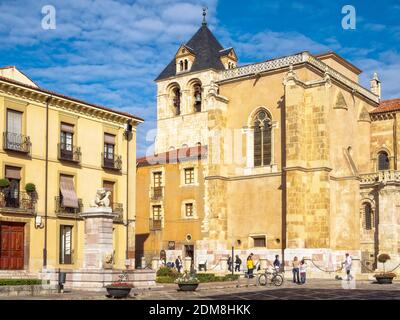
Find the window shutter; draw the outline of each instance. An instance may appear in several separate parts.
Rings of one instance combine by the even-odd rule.
[[[21,178],[21,168],[16,167],[6,166],[5,171],[5,177],[9,179],[13,179],[20,180]]]
[[[22,132],[22,113],[14,110],[7,110],[7,132],[13,133],[16,134],[21,134]]]
[[[71,176],[67,176],[61,175],[60,178],[60,187],[61,193],[63,197],[62,202],[63,206],[70,208],[79,208],[77,195],[74,189],[73,177]]]
[[[61,123],[61,131],[70,133],[74,133],[74,126],[70,124],[65,123]]]
[[[107,144],[115,145],[115,135],[110,135],[112,134],[105,133],[104,136],[104,142]]]

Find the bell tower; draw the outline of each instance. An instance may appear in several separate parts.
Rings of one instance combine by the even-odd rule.
[[[218,108],[210,97],[218,92],[218,83],[220,71],[236,67],[237,57],[233,48],[223,48],[208,27],[206,19],[206,9],[203,9],[203,20],[200,28],[187,43],[181,44],[172,60],[155,80],[157,84],[157,135],[155,149],[156,154],[184,147],[191,147],[208,144],[209,111]]]

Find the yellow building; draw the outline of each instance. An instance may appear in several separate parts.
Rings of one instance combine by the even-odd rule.
[[[224,49],[204,23],[188,42],[179,47],[175,56],[157,79],[157,135],[155,143],[155,155],[141,160],[147,164],[138,168],[137,195],[141,200],[137,205],[137,242],[143,255],[149,254],[166,256],[167,261],[173,261],[177,255],[194,257],[195,266],[205,262],[214,270],[224,269],[232,248],[244,259],[251,251],[262,264],[273,261],[275,254],[283,255],[287,266],[294,256],[309,258],[312,262],[312,273],[340,269],[345,253],[353,255],[355,272],[377,268],[376,258],[379,253],[389,253],[395,266],[399,261],[400,223],[396,216],[400,204],[398,184],[400,180],[397,171],[390,173],[388,169],[397,170],[397,132],[385,130],[393,125],[394,117],[380,116],[380,83],[376,75],[371,81],[371,89],[366,89],[359,84],[360,69],[333,52],[316,55],[304,52],[243,66],[237,66],[238,58],[233,48]],[[160,155],[199,147],[207,148],[206,157],[198,165],[201,171],[191,193],[182,188],[179,177],[184,175],[186,160],[178,163],[166,163]],[[198,214],[195,222],[182,215],[182,207],[196,201]],[[151,188],[164,188],[165,193],[155,199]],[[152,227],[152,219],[162,221],[157,228]],[[372,227],[370,221],[372,211],[374,219]],[[377,165],[379,161],[390,166]],[[200,201],[194,197],[200,194]]]
[[[95,197],[97,189],[103,187],[112,192],[110,197],[113,212],[118,214],[113,226],[114,248],[113,264],[117,268],[123,268],[130,258],[133,265],[134,251],[134,240],[136,157],[136,126],[144,120],[132,115],[82,101],[40,88],[31,80],[14,67],[0,68],[0,130],[4,136],[0,143],[1,188],[0,193],[0,276],[18,269],[18,274],[35,274],[44,267],[51,268],[76,269],[82,267],[84,236],[84,223],[80,215]]]

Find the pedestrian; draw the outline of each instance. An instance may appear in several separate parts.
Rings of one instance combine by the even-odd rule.
[[[183,266],[183,264],[182,260],[180,256],[179,255],[175,261],[175,265],[177,269],[178,273],[180,273]]]
[[[232,258],[231,256],[228,256],[227,265],[228,265],[228,269],[231,273],[233,267],[233,263]]]
[[[348,252],[347,254],[346,252],[345,257],[345,261],[341,264],[344,265],[347,277],[347,281],[349,281],[353,279],[353,276],[351,274],[352,263],[352,259]]]
[[[276,254],[275,259],[273,263],[273,266],[277,272],[278,270],[279,272],[281,265],[279,258],[279,255],[277,255]]]
[[[300,274],[300,280],[301,284],[305,284],[306,280],[306,276],[307,262],[306,264],[304,257],[300,262],[299,270]]]
[[[253,253],[252,253],[248,256],[247,261],[248,277],[251,278],[253,278],[254,277],[253,272],[254,268]]]
[[[240,267],[242,263],[242,261],[238,255],[236,255],[235,262],[235,271],[239,272],[240,271]]]
[[[295,256],[292,262],[293,282],[294,283],[300,284],[299,273],[299,262],[297,256]]]

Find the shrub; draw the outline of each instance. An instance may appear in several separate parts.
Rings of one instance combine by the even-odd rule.
[[[160,277],[160,276],[163,277],[167,276],[174,277],[176,278],[178,275],[177,271],[175,269],[168,267],[163,266],[157,271],[156,275]]]
[[[0,279],[0,286],[8,286],[27,285],[38,285],[42,284],[42,280],[36,279]]]
[[[157,276],[156,281],[158,283],[174,283],[176,279],[175,277],[167,276]]]
[[[9,187],[10,183],[8,179],[6,178],[2,178],[4,179],[0,179],[0,188],[5,188]]]
[[[29,193],[33,193],[36,192],[36,188],[35,184],[31,183],[27,183],[25,186],[25,191]]]
[[[380,254],[378,257],[378,261],[381,263],[385,263],[389,260],[391,259],[389,255],[384,253]]]
[[[239,276],[238,274],[227,274],[229,275],[225,275],[224,280],[225,281],[234,281],[238,280]]]

